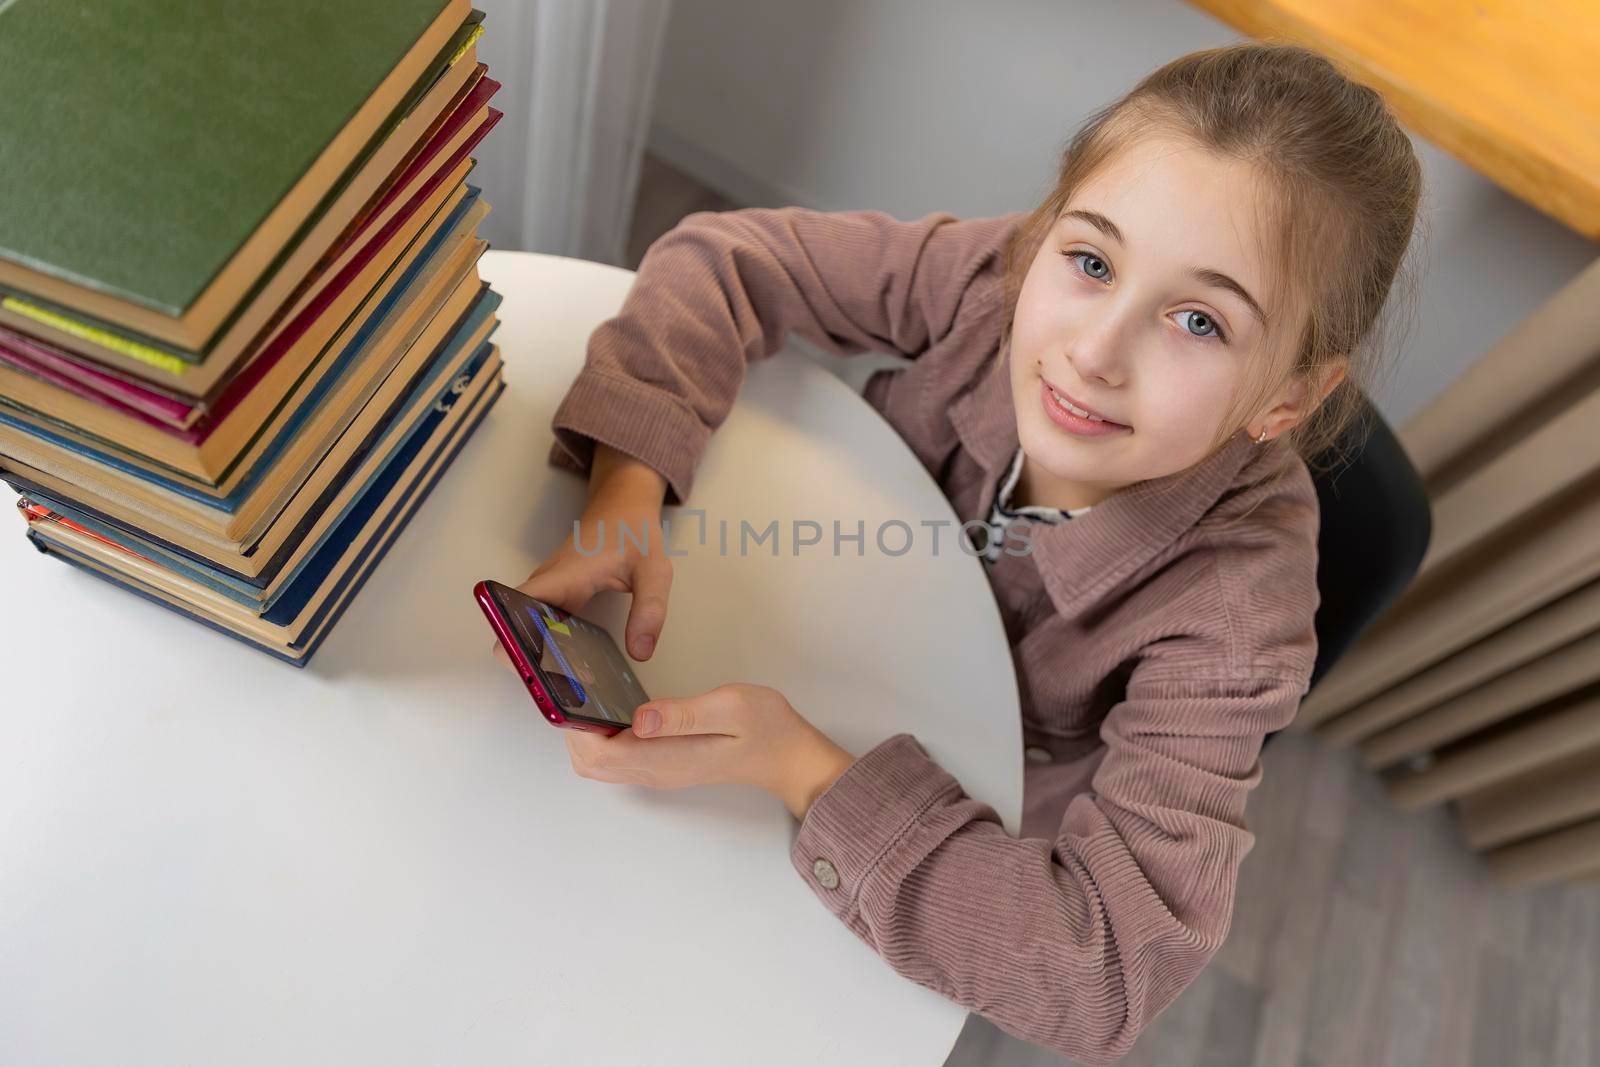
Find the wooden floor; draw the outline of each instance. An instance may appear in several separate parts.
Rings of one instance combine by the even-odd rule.
[[[1495,889],[1461,842],[1447,810],[1401,814],[1390,808],[1374,776],[1360,767],[1354,754],[1296,734],[1277,736],[1263,753],[1264,777],[1246,810],[1257,844],[1244,861],[1231,936],[1211,965],[1142,1036],[1125,1067],[1588,1067],[1600,1067],[1600,886],[1518,891]],[[655,238],[688,213],[734,206],[662,162],[646,156],[633,224],[630,268]],[[1042,1067],[1070,1062],[1011,1037],[973,1015],[945,1067]]]
[[[1144,1034],[1123,1064],[1133,1067],[1345,1067],[1583,1067],[1600,1064],[1600,889],[1589,885],[1516,892],[1494,888],[1459,839],[1448,811],[1402,814],[1389,807],[1374,776],[1360,766],[1353,753],[1298,735],[1280,735],[1263,752],[1264,778],[1246,810],[1257,843],[1244,862],[1231,935],[1211,965]],[[1073,1062],[1024,1044],[973,1015],[946,1067],[1040,1067]]]
[[[738,206],[647,152],[641,164],[640,182],[630,229],[626,267],[635,270],[650,244],[688,214],[703,210],[718,211],[731,209]]]

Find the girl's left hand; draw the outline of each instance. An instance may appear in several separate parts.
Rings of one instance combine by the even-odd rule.
[[[563,730],[575,773],[594,780],[675,789],[693,785],[733,783],[755,785],[777,796],[795,817],[803,819],[812,804],[856,759],[806,720],[775,689],[751,684],[728,684],[694,697],[652,699],[635,711],[633,728],[610,736],[575,730]]]

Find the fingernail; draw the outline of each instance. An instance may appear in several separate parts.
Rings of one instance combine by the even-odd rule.
[[[647,736],[655,734],[660,726],[660,713],[654,708],[647,707],[640,712],[635,721],[635,733]]]
[[[641,656],[648,656],[652,650],[655,642],[655,637],[649,634],[645,634],[636,639],[635,644],[637,653]]]

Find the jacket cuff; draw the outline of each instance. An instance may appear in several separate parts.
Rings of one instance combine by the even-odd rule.
[[[860,757],[811,804],[790,853],[793,866],[828,909],[849,923],[864,889],[869,884],[879,864],[919,818],[942,797],[960,789],[955,779],[932,759],[910,733],[891,736]]]
[[[696,466],[710,438],[710,430],[679,399],[633,378],[585,367],[576,378],[552,417],[553,442],[549,455],[550,464],[587,476],[592,463],[595,443],[602,443],[641,461],[662,475],[668,483],[667,505],[680,505],[690,492]]]

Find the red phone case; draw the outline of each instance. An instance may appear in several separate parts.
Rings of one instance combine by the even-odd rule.
[[[622,727],[584,722],[567,718],[556,701],[546,692],[533,665],[524,654],[519,643],[515,640],[509,621],[505,618],[484,581],[479,581],[474,588],[474,596],[500,641],[513,661],[536,705],[550,723],[558,727],[600,733],[609,737],[621,732]]]

